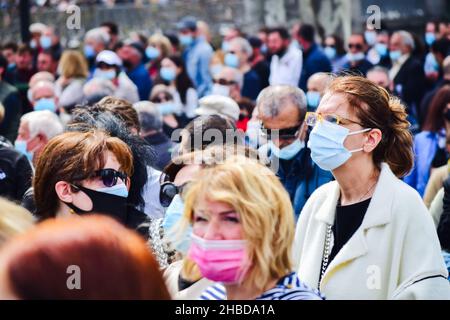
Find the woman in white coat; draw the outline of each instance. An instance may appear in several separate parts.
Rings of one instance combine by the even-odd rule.
[[[404,107],[399,100],[390,96],[387,91],[364,78],[355,76],[345,76],[334,79],[315,113],[308,113],[305,120],[312,128],[308,144],[312,158],[322,169],[331,170],[336,180],[323,186],[315,191],[306,204],[300,216],[296,231],[294,255],[298,273],[307,284],[318,288],[329,299],[450,299],[450,287],[435,228],[432,219],[418,193],[399,179],[410,171],[413,163],[412,140]]]

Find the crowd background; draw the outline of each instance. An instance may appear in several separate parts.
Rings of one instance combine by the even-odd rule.
[[[310,9],[315,18],[334,7],[335,27],[303,17],[307,8],[299,14],[287,13],[288,4],[271,14],[263,13],[275,2],[266,0],[260,9],[244,1],[241,5],[253,12],[262,11],[260,25],[232,16],[227,23],[212,23],[191,13],[172,22],[152,20],[148,29],[112,19],[92,19],[79,30],[61,31],[61,21],[53,24],[51,18],[36,20],[47,10],[63,11],[70,2],[41,1],[31,5],[33,21],[22,35],[30,35],[26,41],[19,41],[11,22],[11,34],[2,31],[0,58],[0,195],[22,207],[5,202],[0,211],[17,210],[17,222],[0,214],[0,237],[6,248],[0,255],[0,278],[7,284],[0,288],[1,298],[122,298],[165,299],[169,297],[195,299],[315,299],[332,298],[403,299],[450,298],[447,278],[450,265],[450,161],[450,21],[444,12],[429,16],[430,3],[422,0],[422,21],[417,24],[395,26],[402,19],[382,19],[379,28],[353,17],[359,13],[364,0],[353,6],[347,1],[335,1]],[[71,255],[78,250],[82,253],[74,256],[97,282],[82,295],[67,294],[58,277],[43,278],[44,269],[34,268],[32,274],[22,266],[46,261],[41,252],[54,252],[47,261],[57,271],[67,262],[56,253]],[[382,237],[381,252],[370,247],[369,256],[335,275],[333,267],[365,254],[361,229],[385,225],[392,212],[392,223],[378,235],[371,234],[367,241]],[[383,290],[374,293],[361,285],[367,272],[362,265],[375,258],[389,278],[382,280]],[[128,283],[117,283],[121,291],[101,285],[109,276],[92,270],[113,262],[111,275],[124,279],[138,269]],[[116,2],[77,2],[84,13],[93,5],[114,10]],[[149,5],[158,14],[173,10],[170,1],[156,1]],[[97,254],[107,256],[109,245],[117,248],[111,257],[85,263],[86,257]],[[84,222],[77,217],[90,213],[104,213],[118,220],[92,217]],[[76,242],[74,234],[89,225],[83,243]],[[7,1],[3,1],[3,19],[16,9]],[[359,280],[350,289],[338,290],[351,277]],[[318,211],[329,225],[321,225],[311,218]],[[362,134],[367,141],[361,149],[356,140]],[[125,5],[150,8],[143,2]],[[106,227],[101,235],[94,232],[102,224]],[[52,244],[50,239],[64,237],[61,243]],[[288,15],[301,18],[286,24]],[[393,206],[384,209],[382,201],[391,201]],[[56,284],[42,288],[39,281]],[[58,217],[80,222],[66,223]],[[39,222],[35,229],[29,225],[35,220]],[[355,193],[352,186],[361,181]],[[140,236],[122,227],[136,230]],[[14,234],[23,234],[9,242]]]

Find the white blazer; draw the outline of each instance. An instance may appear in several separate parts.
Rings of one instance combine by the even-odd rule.
[[[320,283],[320,290],[327,299],[450,299],[450,286],[447,279],[448,273],[442,257],[438,237],[431,217],[418,193],[394,175],[387,164],[383,163],[378,183],[362,224],[329,264]],[[336,180],[318,188],[308,200],[301,214],[297,225],[294,246],[294,259],[300,279],[317,289],[321,269],[327,226],[334,224],[335,212],[341,190]]]

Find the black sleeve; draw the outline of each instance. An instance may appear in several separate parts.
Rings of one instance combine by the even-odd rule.
[[[450,177],[445,180],[444,185],[444,190],[445,192],[443,200],[443,212],[439,222],[437,231],[441,246],[444,250],[450,251]]]
[[[22,108],[20,100],[18,93],[12,93],[7,96],[3,103],[5,110],[5,115],[2,123],[0,127],[0,134],[10,141],[14,142],[16,138],[20,122],[20,118],[22,114]]]
[[[21,155],[17,162],[16,167],[16,192],[15,199],[22,199],[25,193],[31,186],[32,176],[33,174],[31,166],[27,158],[23,155]]]
[[[403,89],[405,103],[406,101],[411,107],[414,102],[416,110],[420,107],[420,103],[424,93],[425,82],[425,78],[424,71],[422,66],[419,61],[414,61],[409,68],[408,72],[407,80]]]

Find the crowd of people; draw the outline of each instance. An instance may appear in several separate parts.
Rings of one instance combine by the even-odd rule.
[[[0,197],[0,263],[0,299],[151,299],[256,300],[391,299],[450,299],[450,22],[429,21],[420,36],[404,30],[367,29],[346,39],[334,34],[321,39],[313,25],[297,23],[290,30],[284,27],[261,28],[257,34],[246,34],[236,26],[222,30],[220,45],[214,44],[207,23],[186,16],[177,23],[177,33],[155,33],[148,39],[138,34],[122,38],[117,24],[108,21],[86,32],[81,48],[63,48],[56,27],[37,23],[30,25],[31,40],[27,43],[3,42],[0,53]],[[69,285],[69,270],[81,271],[81,278]]]

